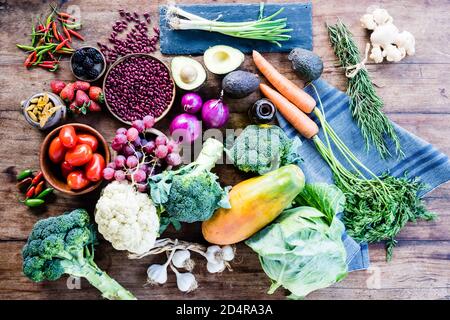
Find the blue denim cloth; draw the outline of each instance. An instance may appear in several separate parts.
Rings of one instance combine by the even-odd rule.
[[[405,156],[401,158],[393,157],[383,160],[373,147],[367,150],[359,128],[353,120],[350,109],[348,96],[323,80],[319,79],[313,82],[321,98],[327,120],[341,138],[358,158],[370,169],[378,175],[387,171],[392,175],[399,176],[406,174],[410,177],[417,177],[428,186],[419,194],[422,196],[444,183],[450,180],[450,163],[448,157],[439,151],[430,144],[407,131],[393,122],[395,129],[400,139],[401,145]],[[301,166],[309,183],[320,182],[333,183],[333,176],[331,170],[317,151],[312,141],[301,138],[296,131],[279,113],[277,117],[281,128],[292,138],[299,136],[303,142],[300,148],[301,156],[304,160]],[[345,233],[343,239],[347,252],[348,271],[367,269],[369,265],[369,256],[367,243],[359,244]],[[316,92],[309,86],[304,89],[317,100]],[[336,151],[337,158],[345,165],[346,161],[341,158]],[[390,149],[394,155],[393,145],[391,142]],[[323,139],[322,131],[318,136]],[[314,121],[318,124],[318,120],[313,117]]]

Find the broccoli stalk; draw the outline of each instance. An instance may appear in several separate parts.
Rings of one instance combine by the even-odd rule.
[[[150,178],[149,183],[151,191],[151,196],[154,203],[163,207],[172,220],[191,223],[197,221],[203,221],[209,219],[217,208],[222,207],[227,208],[231,207],[228,200],[227,188],[223,189],[217,181],[218,177],[210,171],[221,157],[223,153],[223,144],[217,140],[211,138],[206,140],[200,153],[195,161],[175,171],[166,171]]]
[[[40,282],[46,280],[57,280],[64,274],[68,274],[73,276],[86,278],[91,284],[102,292],[104,298],[122,300],[132,300],[136,299],[133,295],[98,267],[93,260],[94,258],[94,244],[96,241],[96,234],[93,228],[93,225],[89,223],[89,215],[84,209],[78,209],[69,213],[56,217],[52,217],[39,221],[35,224],[26,244],[22,250],[23,262],[23,272],[27,277],[36,282]]]

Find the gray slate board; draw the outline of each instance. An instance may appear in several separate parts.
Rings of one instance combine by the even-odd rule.
[[[253,49],[262,52],[287,52],[296,47],[300,47],[311,50],[313,46],[312,39],[312,6],[310,2],[304,3],[278,4],[265,4],[264,13],[265,17],[271,15],[281,8],[285,9],[277,18],[287,17],[287,28],[292,28],[291,37],[290,41],[282,41],[282,48],[266,41],[243,39],[228,36],[213,32],[190,30],[189,31],[183,30],[175,31],[170,29],[165,18],[166,6],[159,6],[160,16],[160,49],[163,54],[193,54],[203,54],[205,50],[212,46],[221,44],[234,47],[245,53],[250,53]],[[206,5],[179,5],[182,9],[205,18],[212,19],[217,18],[221,13],[224,17],[222,21],[232,21],[230,22],[257,20],[259,13],[259,4],[210,4]]]

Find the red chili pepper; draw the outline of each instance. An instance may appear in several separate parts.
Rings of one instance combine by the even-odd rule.
[[[35,62],[36,60],[35,61],[36,57],[36,51],[33,51],[27,58],[24,63],[25,68],[26,67],[29,67],[31,64],[33,59]]]
[[[63,40],[59,45],[58,43],[58,45],[55,49],[55,51],[57,51],[64,47],[68,41],[68,39]]]
[[[56,23],[57,22],[53,21],[52,26],[53,34],[56,40],[60,41],[58,32]]]
[[[62,17],[63,18],[71,18],[73,17],[69,14],[65,12],[58,12],[58,16]]]
[[[39,171],[35,177],[34,177],[32,181],[32,185],[36,185],[37,184],[42,180],[43,176],[43,175],[42,171]]]
[[[29,188],[25,195],[25,196],[27,199],[33,196],[36,188],[36,186],[31,186],[33,187]]]
[[[66,38],[70,41],[68,42],[72,42],[72,39],[70,33],[69,33],[67,28],[63,25],[63,30],[66,36]]]
[[[53,61],[57,61],[57,60],[53,54],[49,51],[47,52],[50,57]]]
[[[45,182],[46,181],[41,181],[36,187],[34,191],[34,196],[36,196],[40,194],[43,190]]]
[[[83,41],[85,41],[84,37],[82,35],[75,31],[74,30],[68,29],[68,32],[77,38]]]

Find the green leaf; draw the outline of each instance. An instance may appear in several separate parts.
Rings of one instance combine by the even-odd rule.
[[[330,224],[335,215],[343,211],[345,206],[345,196],[341,190],[334,185],[330,185],[322,183],[318,183],[314,184],[307,184],[300,194],[296,198],[294,201],[297,205],[304,206],[309,206],[315,208],[326,215],[328,221]]]

